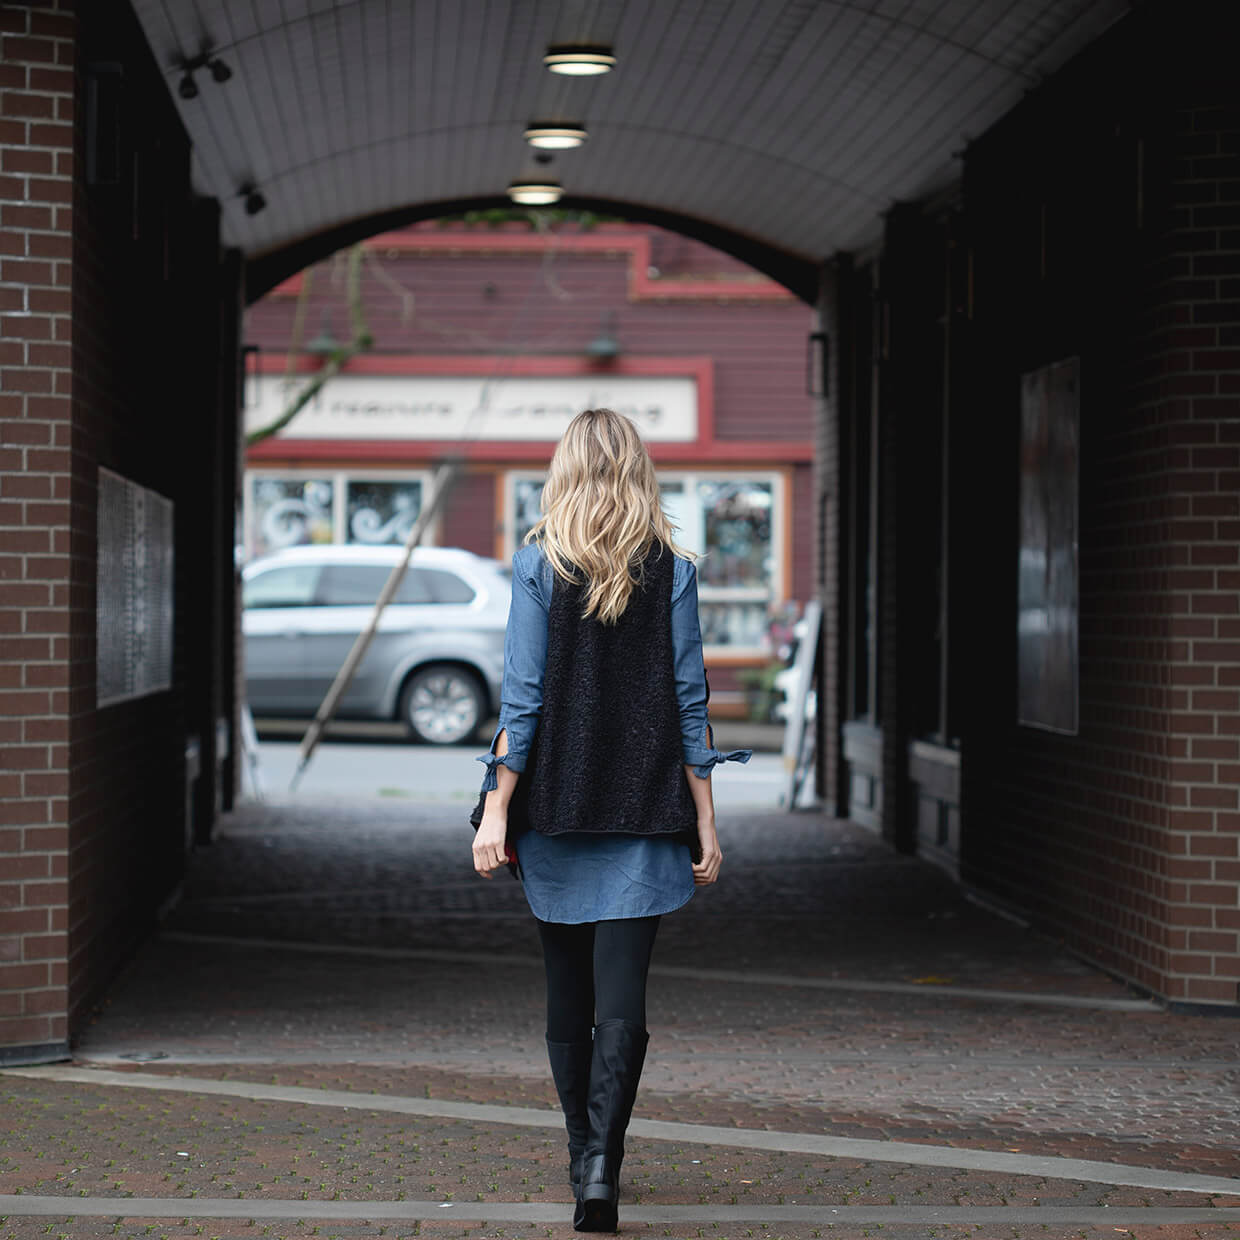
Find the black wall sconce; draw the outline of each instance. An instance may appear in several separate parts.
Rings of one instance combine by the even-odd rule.
[[[828,392],[829,341],[827,333],[815,332],[808,335],[807,368],[807,394],[812,397],[826,397]]]
[[[586,346],[586,354],[595,363],[606,363],[614,361],[621,353],[621,346],[616,334],[614,311],[604,311],[601,317],[599,332]]]
[[[242,410],[252,407],[255,403],[253,388],[259,372],[261,353],[261,347],[256,344],[243,344],[239,352],[239,381]]]

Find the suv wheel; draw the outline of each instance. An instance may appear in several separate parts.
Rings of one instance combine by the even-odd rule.
[[[486,705],[481,688],[473,674],[460,666],[440,664],[421,668],[412,675],[404,686],[400,701],[400,714],[414,741],[432,744],[456,744],[471,737],[482,722]]]

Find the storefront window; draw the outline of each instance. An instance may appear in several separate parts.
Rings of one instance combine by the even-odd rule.
[[[346,486],[347,541],[367,544],[404,543],[421,510],[422,484],[420,480],[348,480]]]
[[[314,543],[329,543],[333,541],[334,486],[331,478],[276,478],[259,476],[252,479],[249,528],[249,555],[254,558],[293,546]]]
[[[763,649],[772,604],[782,597],[776,542],[778,492],[776,477],[679,474],[660,478],[661,500],[681,546],[702,554],[698,562],[700,615],[705,646],[749,655]],[[509,491],[514,550],[538,519],[543,478],[515,476]]]
[[[425,475],[355,476],[342,471],[296,476],[289,472],[268,474],[247,472],[245,515],[248,559],[267,555],[288,547],[314,543],[403,544],[420,512],[426,485]],[[423,541],[433,542],[433,529]]]
[[[519,478],[514,479],[513,493],[514,505],[514,550],[522,545],[526,535],[541,517],[540,500],[545,478]]]
[[[744,478],[697,480],[694,491],[696,508],[700,515],[704,556],[699,562],[699,595],[704,644],[751,649],[762,646],[771,605],[775,599],[776,576],[772,537],[773,483]]]

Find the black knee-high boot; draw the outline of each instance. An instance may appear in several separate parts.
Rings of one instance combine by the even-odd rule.
[[[588,1097],[589,1137],[584,1155],[582,1177],[574,1226],[580,1231],[615,1232],[618,1224],[618,1194],[619,1174],[624,1152],[624,1138],[630,1119],[643,1067],[649,1036],[644,1027],[628,1021],[616,1019],[600,1022],[595,1028]]]
[[[582,1160],[589,1135],[588,1092],[593,1045],[590,1040],[563,1043],[553,1041],[547,1037],[547,1049],[551,1070],[565,1119],[570,1160],[570,1182],[576,1195],[580,1184]]]

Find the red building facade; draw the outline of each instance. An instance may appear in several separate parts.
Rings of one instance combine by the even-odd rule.
[[[358,306],[373,346],[349,359],[287,427],[248,449],[244,493],[244,542],[247,559],[299,542],[400,542],[417,514],[437,463],[459,458],[464,466],[433,528],[430,541],[507,559],[537,516],[539,493],[553,446],[571,414],[591,405],[609,405],[633,416],[650,445],[669,512],[686,547],[703,554],[700,571],[703,630],[716,708],[722,714],[744,710],[738,670],[767,662],[765,635],[770,618],[813,594],[812,404],[805,385],[806,340],[812,313],[785,289],[711,247],[653,227],[605,223],[583,232],[575,223],[539,233],[521,224],[428,224],[378,236],[365,243],[351,311],[346,257],[341,254],[280,285],[248,311],[247,428],[267,426],[356,328]]]

